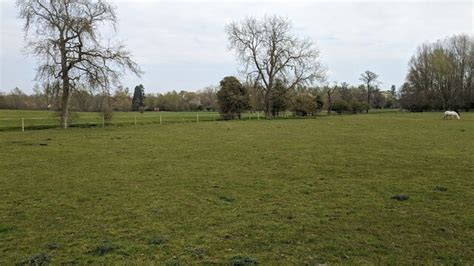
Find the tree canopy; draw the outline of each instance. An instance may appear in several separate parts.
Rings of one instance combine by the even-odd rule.
[[[307,39],[302,39],[295,35],[290,21],[286,18],[275,16],[266,16],[260,20],[250,17],[238,22],[234,22],[227,25],[226,30],[230,49],[235,51],[238,59],[243,66],[249,80],[250,80],[263,90],[265,95],[265,107],[266,115],[272,117],[272,97],[277,79],[284,83],[286,87],[290,90],[294,89],[297,85],[309,84],[316,80],[321,79],[325,76],[325,71],[318,60],[319,56],[319,51],[311,40]]]
[[[240,118],[242,112],[249,108],[249,97],[248,93],[246,89],[237,78],[232,76],[228,76],[223,79],[220,83],[220,89],[217,93],[217,98],[219,109],[221,114],[224,119],[231,119]]]
[[[143,85],[141,84],[135,87],[133,96],[132,101],[132,111],[138,111],[142,109],[140,108],[143,108],[145,104],[145,89]]]
[[[474,108],[474,87],[473,83],[474,61],[474,40],[472,36],[464,35],[458,35],[431,43],[425,43],[419,46],[409,62],[409,70],[404,84],[401,89],[401,102],[403,107],[416,111],[439,109],[444,109],[461,108],[470,109]]]
[[[107,91],[111,85],[118,85],[120,77],[127,69],[138,76],[141,72],[139,66],[132,60],[130,52],[126,50],[123,44],[107,40],[107,46],[103,40],[101,32],[104,25],[109,25],[111,30],[115,31],[117,20],[115,9],[108,3],[102,0],[95,1],[90,0],[18,0],[19,15],[25,22],[24,26],[27,42],[27,51],[40,59],[36,78],[45,82],[58,84],[61,92],[61,118],[66,128],[69,114],[70,97],[73,91],[83,87]]]

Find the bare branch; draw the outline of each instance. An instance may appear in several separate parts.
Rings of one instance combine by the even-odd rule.
[[[317,60],[319,56],[319,52],[314,43],[307,39],[300,39],[293,34],[291,24],[287,19],[275,16],[271,16],[258,20],[254,18],[247,18],[239,23],[234,22],[226,26],[226,31],[229,44],[229,49],[234,51],[247,74],[247,78],[253,78],[256,84],[261,82],[264,86],[259,86],[265,91],[267,100],[272,92],[275,83],[277,79],[283,81],[289,89],[294,89],[297,85],[310,84],[316,80],[321,80],[325,75],[325,70]],[[267,101],[267,115],[269,115],[270,104]]]
[[[17,5],[20,11],[19,17],[25,19],[25,37],[28,41],[28,52],[39,58],[41,63],[37,70],[37,79],[51,81],[55,80],[61,85],[63,101],[63,112],[67,113],[69,96],[73,90],[79,87],[85,87],[107,91],[111,85],[117,85],[121,77],[127,70],[139,76],[142,72],[139,67],[133,60],[130,52],[125,49],[124,45],[119,43],[114,45],[105,46],[101,44],[102,40],[99,33],[99,26],[110,25],[115,31],[117,19],[114,8],[104,0],[18,0]]]

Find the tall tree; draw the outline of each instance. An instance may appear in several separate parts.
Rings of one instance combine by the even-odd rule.
[[[326,88],[327,100],[327,106],[328,104],[327,110],[327,114],[329,115],[331,114],[334,103],[334,95],[335,93],[338,89],[339,88],[336,82],[332,88],[327,83],[325,90]],[[342,86],[343,88],[348,86],[348,84],[344,82],[343,81]]]
[[[367,93],[367,100],[366,113],[368,113],[371,105],[371,98],[372,90],[376,87],[374,86],[378,83],[377,78],[378,80],[378,75],[368,70],[361,74],[360,80],[363,81],[366,87]]]
[[[139,85],[137,85],[134,90],[134,94],[132,100],[132,111],[138,111],[144,106],[145,98],[145,89],[143,85],[141,84]]]
[[[419,46],[409,63],[409,71],[406,78],[407,83],[401,92],[401,101],[404,107],[414,110],[463,108],[468,109],[474,108],[474,85],[472,82],[472,76],[474,69],[474,40],[472,36],[464,35],[458,35],[431,43],[425,43]]]
[[[113,42],[108,40],[109,45],[102,44],[101,34],[103,25],[111,25],[110,30],[115,31],[117,19],[114,8],[104,0],[18,0],[17,5],[20,11],[19,15],[25,22],[24,28],[28,42],[26,46],[29,52],[40,59],[41,63],[38,68],[36,78],[48,82],[59,82],[61,91],[61,122],[66,128],[69,115],[70,99],[73,91],[82,86],[107,92],[111,85],[118,85],[120,76],[127,70],[139,76],[141,72],[137,64],[132,60],[131,55],[125,48],[123,44]]]
[[[325,72],[318,60],[319,56],[319,51],[309,39],[303,39],[299,38],[294,34],[291,23],[287,19],[276,16],[266,16],[262,19],[248,18],[240,22],[234,22],[226,26],[226,31],[230,49],[235,51],[239,60],[242,64],[249,79],[253,80],[257,88],[262,88],[265,95],[265,110],[268,117],[272,117],[272,95],[274,88],[277,79],[281,80],[290,91],[298,85],[310,83],[324,77]]]

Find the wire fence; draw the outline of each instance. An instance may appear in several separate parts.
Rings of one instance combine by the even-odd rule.
[[[264,112],[251,112],[239,114],[225,115],[217,113],[198,113],[154,113],[150,115],[146,113],[145,114],[135,113],[124,115],[114,115],[111,121],[107,121],[103,115],[90,113],[83,117],[80,115],[72,118],[67,124],[67,128],[121,126],[135,126],[149,124],[191,123],[212,122],[227,120],[257,120],[266,119]],[[0,117],[0,131],[22,131],[40,129],[57,128],[64,127],[57,116],[51,115],[52,116],[22,117]],[[299,117],[297,113],[291,112],[281,112],[271,117],[274,119],[287,119]],[[308,117],[314,117],[310,115]]]

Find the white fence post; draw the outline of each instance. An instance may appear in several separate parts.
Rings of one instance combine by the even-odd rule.
[[[258,110],[257,115],[257,120],[260,120],[260,114],[259,116],[260,112]]]
[[[137,126],[137,119],[135,114],[134,121],[134,125]]]
[[[22,132],[26,131],[25,130],[24,125],[24,118],[21,118],[22,126]]]
[[[197,113],[197,123],[199,123],[199,113]]]
[[[102,115],[102,128],[106,127],[105,126],[105,115]]]
[[[160,113],[159,120],[161,126],[162,123],[162,117]]]

